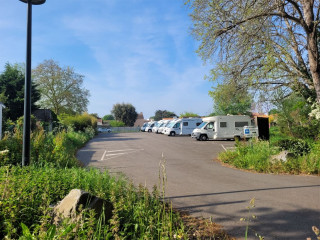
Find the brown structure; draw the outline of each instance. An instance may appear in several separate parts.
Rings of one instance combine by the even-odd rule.
[[[139,113],[136,120],[134,124],[134,127],[140,127],[146,122],[148,122],[148,120],[144,119],[143,113],[141,113],[143,112]]]

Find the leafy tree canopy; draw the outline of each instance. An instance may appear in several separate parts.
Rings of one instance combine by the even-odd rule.
[[[114,120],[114,116],[110,114],[106,115],[103,117],[103,120],[106,120],[104,121],[109,120]]]
[[[90,115],[98,119],[100,118],[98,114],[99,113],[91,113]]]
[[[249,115],[251,107],[252,101],[252,97],[246,89],[239,88],[234,84],[223,84],[219,85],[209,92],[209,95],[213,98],[214,102],[214,107],[215,115],[225,115],[229,114],[238,115],[238,114]]]
[[[287,88],[301,95],[306,99],[310,97],[320,103],[320,69],[318,36],[319,34],[320,1],[306,0],[192,0],[187,0],[192,10],[193,34],[201,43],[198,51],[204,60],[220,59],[212,72],[212,80],[222,79],[223,82],[237,81],[238,85],[269,91],[279,88]]]
[[[176,117],[177,115],[173,112],[172,112],[165,110],[157,110],[155,113],[154,120],[157,121],[162,120],[160,119],[167,118]]]
[[[88,98],[90,96],[89,91],[82,86],[83,82],[84,76],[76,73],[72,67],[62,67],[56,62],[52,60],[46,60],[37,66],[33,71],[33,76],[39,90],[41,94],[41,99],[39,102],[40,106],[50,109],[57,115],[61,113],[74,114],[78,113],[79,114],[85,112],[89,101]]]
[[[135,108],[132,104],[126,103],[128,104],[122,103],[123,104],[118,103],[114,105],[113,104],[113,108],[111,112],[115,118],[115,120],[124,122],[126,126],[133,126],[137,118],[138,114],[135,109]]]
[[[200,117],[198,114],[190,112],[185,112],[180,114],[180,118],[187,117]]]
[[[17,64],[12,65],[8,63],[5,66],[4,72],[0,74],[0,101],[7,107],[3,111],[3,120],[9,120],[15,121],[24,114],[24,92],[25,76],[22,70],[24,68]],[[37,109],[37,106],[35,104],[40,98],[39,92],[36,88],[36,84],[32,83],[31,92],[31,111]]]

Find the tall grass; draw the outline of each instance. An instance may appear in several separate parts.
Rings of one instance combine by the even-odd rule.
[[[64,129],[55,133],[48,133],[41,129],[33,132],[31,136],[31,162],[34,164],[45,164],[49,163],[56,166],[63,167],[71,167],[79,165],[75,155],[76,150],[81,147],[90,139],[94,136],[95,132],[92,128],[86,128],[84,132],[80,131],[75,131],[71,129],[65,130]],[[22,157],[22,134],[20,130],[16,130],[14,134],[6,134],[0,142],[0,150],[8,150],[6,154],[0,154],[0,166],[4,166],[9,164],[14,165],[20,165]]]
[[[315,142],[312,144],[308,153],[298,154],[288,157],[286,161],[275,160],[275,156],[281,151],[281,148],[272,144],[267,141],[251,140],[248,142],[238,142],[236,145],[236,149],[220,153],[218,159],[225,163],[232,165],[238,168],[252,170],[259,172],[272,173],[279,173],[302,174],[309,174],[320,175],[320,141]],[[278,141],[276,141],[270,141],[274,143]]]
[[[29,166],[24,168],[7,166],[0,168],[0,217],[1,221],[0,230],[0,238],[17,238],[24,234],[21,222],[28,228],[31,235],[39,237],[44,235],[46,231],[52,227],[52,211],[49,206],[61,200],[70,190],[75,188],[82,189],[102,198],[111,201],[114,207],[113,216],[108,222],[100,222],[89,212],[83,212],[83,217],[80,222],[76,223],[67,220],[57,227],[55,235],[61,234],[68,229],[73,229],[67,233],[67,238],[90,239],[173,239],[173,236],[184,236],[184,231],[182,222],[178,215],[159,200],[159,193],[156,188],[151,195],[147,189],[141,186],[137,189],[123,178],[118,178],[112,177],[106,172],[102,173],[98,170],[90,169],[73,168],[67,169],[58,168]]]

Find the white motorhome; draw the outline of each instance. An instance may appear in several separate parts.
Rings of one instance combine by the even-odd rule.
[[[225,116],[217,116],[207,117],[202,119],[203,121],[201,125],[194,129],[191,136],[199,140],[205,140],[212,139],[216,140],[244,138],[249,138],[254,136],[258,136],[258,130],[252,124],[251,117],[244,115],[229,115]],[[246,129],[246,131],[243,130]]]
[[[152,132],[152,129],[157,122],[155,121],[151,122],[149,122],[145,129],[145,132]]]
[[[163,133],[169,136],[182,135],[191,135],[192,131],[203,122],[201,118],[181,118],[183,119],[178,119],[174,121],[170,122],[170,123],[165,129]]]
[[[171,121],[174,121],[172,120],[163,120],[163,122],[158,129],[158,133],[163,133],[164,129],[169,125]]]
[[[147,127],[148,123],[149,122],[145,122],[141,128],[141,131],[144,132],[146,127]]]
[[[162,125],[163,121],[164,120],[159,120],[154,126],[152,129],[153,134],[154,133],[158,133],[158,130],[161,125]]]

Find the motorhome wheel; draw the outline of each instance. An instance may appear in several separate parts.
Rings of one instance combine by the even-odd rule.
[[[175,132],[174,131],[170,133],[171,136],[175,136]]]
[[[208,139],[207,136],[208,135],[201,135],[200,138],[201,141],[206,141]]]

